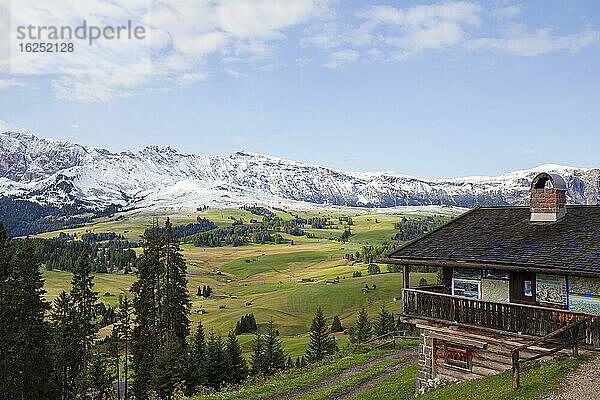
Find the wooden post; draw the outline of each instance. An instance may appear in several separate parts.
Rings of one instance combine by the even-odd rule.
[[[513,368],[512,366],[513,376],[513,389],[518,389],[520,384],[519,379],[519,351],[517,350],[512,353],[512,360]]]
[[[409,282],[409,266],[407,265],[403,265],[403,274],[404,288],[407,289],[408,289],[410,285]]]
[[[574,336],[573,334],[574,339],[575,343],[574,341],[572,352],[572,356],[575,358],[578,357],[578,346],[579,340],[578,342],[579,334],[579,326],[578,326],[574,328]]]

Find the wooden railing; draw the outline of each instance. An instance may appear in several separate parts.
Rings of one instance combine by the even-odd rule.
[[[557,353],[565,348],[572,347],[572,356],[577,358],[579,344],[584,338],[580,333],[582,328],[580,327],[593,320],[592,315],[587,317],[580,319],[552,332],[545,336],[519,346],[514,347],[511,351],[512,358],[513,388],[516,389],[520,387],[520,364],[542,358]],[[548,341],[555,338],[562,338],[563,342],[553,348],[528,358],[520,359],[520,352]]]
[[[475,326],[519,334],[543,337],[573,322],[586,318],[586,314],[570,312],[565,310],[511,303],[501,303],[437,293],[431,291],[415,289],[402,289],[403,303],[403,315],[410,317],[417,317],[436,322],[452,323]],[[585,343],[600,347],[600,318],[594,318],[582,325]]]

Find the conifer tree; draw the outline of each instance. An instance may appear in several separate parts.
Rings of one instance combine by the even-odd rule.
[[[364,308],[362,308],[358,315],[357,320],[356,326],[352,328],[350,332],[351,336],[350,340],[354,343],[362,343],[366,341],[371,338],[372,327],[371,326],[368,315]]]
[[[335,315],[331,326],[331,332],[342,332],[343,330],[340,319],[339,319],[338,315]]]
[[[5,307],[2,324],[4,329],[6,347],[2,364],[2,392],[6,399],[15,399],[34,400],[48,397],[50,386],[50,345],[49,340],[50,334],[49,327],[44,318],[46,311],[51,307],[44,299],[43,281],[30,239],[25,239],[11,261],[4,296]]]
[[[311,326],[311,330],[310,337],[306,354],[308,358],[311,362],[322,360],[326,355],[334,354],[336,350],[336,345],[334,339],[330,336],[325,317],[320,307],[316,309],[316,311]]]
[[[77,321],[80,328],[78,334],[79,348],[75,356],[81,360],[83,375],[86,376],[89,351],[92,344],[92,339],[91,337],[94,332],[93,322],[97,315],[98,306],[97,302],[98,296],[97,292],[93,292],[94,283],[88,254],[83,251],[80,256],[73,273],[71,295],[74,305]]]
[[[113,377],[106,367],[107,364],[106,359],[106,355],[99,353],[97,354],[90,354],[89,364],[86,379],[86,392],[83,398],[91,400],[102,400],[110,398],[113,392],[112,381],[113,383]]]
[[[132,312],[131,305],[127,296],[123,296],[119,298],[118,320],[116,324],[117,327],[118,339],[122,345],[124,353],[124,362],[123,366],[124,380],[124,399],[128,400],[129,396],[128,385],[128,360],[130,348],[131,330],[131,324]]]
[[[236,336],[233,332],[230,332],[228,336],[225,348],[226,368],[226,380],[231,383],[239,383],[248,376],[248,368],[245,360],[242,354],[241,348]]]
[[[263,337],[257,329],[255,336],[252,347],[253,354],[251,356],[251,374],[254,375],[265,374],[266,372],[264,350]]]
[[[184,348],[186,344],[186,338],[189,333],[189,314],[191,305],[187,290],[186,265],[179,244],[168,217],[163,230],[163,238],[162,255],[164,267],[163,287],[161,288],[159,301],[160,307],[159,311],[162,324],[161,328],[166,336],[165,341],[175,341]]]
[[[135,313],[135,322],[132,334],[132,344],[133,368],[136,377],[133,386],[135,398],[141,400],[147,399],[147,394],[150,389],[151,372],[158,353],[159,342],[158,327],[158,303],[157,294],[159,290],[159,274],[162,269],[160,255],[162,246],[158,226],[153,222],[152,228],[148,230],[143,237],[143,254],[138,258],[137,280],[132,286],[132,292],[134,293],[133,306]]]
[[[205,379],[205,368],[209,368],[205,361],[206,353],[206,343],[203,326],[200,320],[195,334],[194,334],[190,348],[190,371],[189,373],[190,385],[192,389],[197,386],[203,386],[206,384]]]
[[[75,382],[81,371],[81,362],[77,357],[73,357],[79,349],[78,335],[79,327],[73,301],[70,295],[63,290],[55,300],[54,304],[50,317],[52,332],[52,355],[54,363],[54,380],[61,400],[73,398],[75,395]]]
[[[9,293],[11,282],[11,257],[10,240],[0,220],[0,371],[6,371],[12,366],[9,363],[11,359],[8,354],[11,349],[13,344],[11,340],[12,334],[10,331],[12,324],[8,323],[14,315],[14,310],[10,300],[12,292]],[[13,374],[0,374],[0,387],[7,387]]]
[[[394,323],[393,315],[388,312],[384,305],[382,305],[375,324],[374,331],[376,337],[378,337],[395,330]]]
[[[207,338],[206,347],[206,363],[207,367],[204,371],[207,386],[218,389],[225,380],[226,369],[227,367],[225,358],[225,354],[223,342],[221,336],[215,334],[211,331]]]
[[[285,368],[285,360],[286,362],[285,354],[279,334],[275,328],[272,319],[267,326],[267,331],[264,337],[264,359],[265,375],[271,375]]]

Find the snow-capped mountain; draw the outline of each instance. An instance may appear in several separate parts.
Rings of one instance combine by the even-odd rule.
[[[200,205],[224,206],[230,204],[260,202],[274,205],[292,202],[367,207],[388,207],[408,205],[447,205],[471,207],[477,204],[527,204],[531,179],[540,171],[557,172],[565,178],[568,186],[568,202],[580,204],[600,204],[600,169],[585,169],[552,165],[544,165],[530,170],[518,171],[496,177],[472,177],[452,179],[422,179],[390,173],[350,173],[323,167],[242,151],[225,158],[181,153],[168,146],[147,146],[138,153],[124,152],[118,154],[65,141],[39,138],[25,131],[0,131],[0,197],[8,196],[33,201],[44,205],[81,204],[99,210],[111,205],[134,207],[194,208]]]

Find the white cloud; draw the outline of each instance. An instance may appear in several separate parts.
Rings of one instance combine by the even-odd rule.
[[[360,54],[356,50],[347,49],[348,50],[343,50],[335,52],[330,55],[330,61],[324,64],[325,67],[334,69],[357,61]]]
[[[312,60],[311,58],[304,56],[303,57],[299,57],[295,59],[296,66],[303,67],[310,63]]]
[[[562,36],[554,36],[549,29],[539,29],[533,32],[527,32],[516,35],[499,38],[480,38],[469,41],[466,45],[467,48],[478,50],[497,50],[511,55],[528,56],[536,56],[557,51],[567,51],[571,53],[576,53],[587,47],[600,44],[600,33],[597,31],[586,31],[574,34]]]
[[[77,124],[71,124],[69,127],[70,129],[77,130],[79,129],[79,125]]]
[[[6,122],[2,120],[0,120],[0,131],[5,131],[9,129],[10,129],[10,125]]]
[[[521,154],[526,155],[533,155],[537,153],[537,151],[533,149],[523,149],[521,152]]]
[[[29,84],[21,80],[10,78],[8,79],[0,79],[0,90],[9,88],[10,87],[24,87],[29,86]]]
[[[169,88],[181,84],[188,84],[206,79],[208,70],[214,70],[215,65],[226,60],[236,60],[252,62],[271,56],[278,41],[286,39],[286,30],[328,12],[328,1],[318,0],[148,0],[79,0],[74,3],[69,0],[48,0],[41,4],[36,0],[19,0],[19,6],[12,9],[14,26],[32,24],[47,25],[80,25],[84,17],[89,24],[104,26],[132,18],[133,24],[146,27],[148,41],[132,44],[132,41],[99,41],[92,46],[79,45],[74,52],[63,58],[42,56],[26,59],[12,65],[25,73],[54,73],[59,76],[50,83],[58,98],[104,102],[116,98],[128,97],[148,90]]]
[[[512,18],[516,17],[520,15],[522,11],[522,7],[519,5],[510,5],[512,6],[508,6],[492,10],[490,14],[495,17],[498,18]]]

